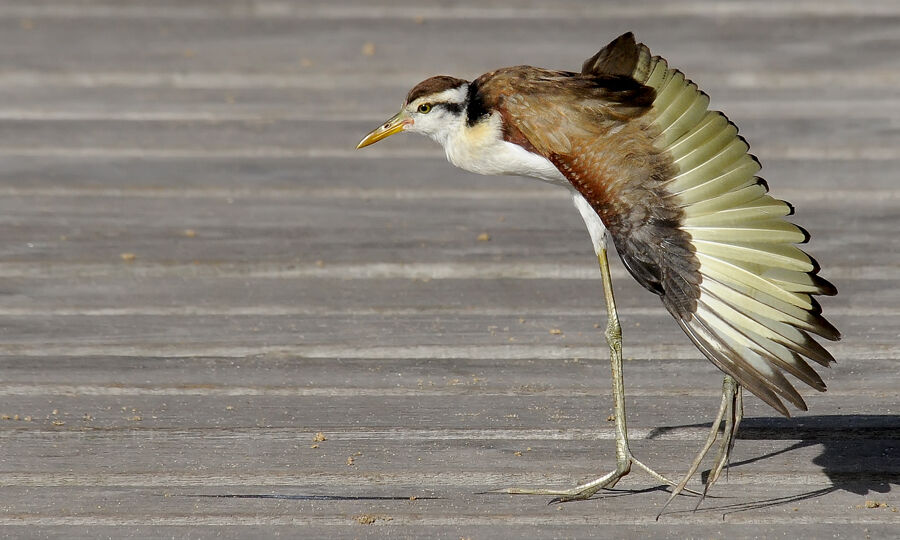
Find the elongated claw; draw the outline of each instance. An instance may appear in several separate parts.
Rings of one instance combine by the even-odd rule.
[[[720,427],[724,427],[719,449],[712,468],[706,480],[704,488],[694,509],[698,508],[706,496],[709,489],[718,479],[728,463],[740,422],[743,416],[743,410],[741,388],[733,378],[726,375],[723,382],[722,401],[706,442],[692,463],[687,473],[677,485],[656,518],[658,519],[677,495],[683,491],[690,491],[685,488],[688,481],[694,476],[702,461],[709,452],[718,437]]]
[[[676,487],[677,484],[636,459],[628,452],[626,459],[614,470],[594,480],[569,489],[549,488],[522,488],[518,487],[506,488],[488,491],[487,493],[522,495],[556,495],[548,504],[554,504],[589,499],[602,489],[615,487],[619,480],[630,473],[632,466],[636,466],[646,472],[655,479],[671,487]],[[699,496],[703,494],[692,490],[682,487],[682,491]]]

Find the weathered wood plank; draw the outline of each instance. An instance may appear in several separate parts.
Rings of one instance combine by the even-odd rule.
[[[529,179],[509,177],[484,177],[453,168],[444,157],[377,159],[225,157],[215,158],[159,158],[98,156],[88,157],[20,156],[0,160],[0,194],[16,193],[103,194],[113,197],[124,195],[178,199],[250,197],[293,199],[337,195],[347,199],[397,198],[403,200],[444,197],[503,198],[514,199],[523,192],[532,198],[567,198],[562,190]],[[822,160],[765,158],[763,172],[775,195],[793,199],[812,198],[843,201],[854,197],[874,202],[895,195],[892,172],[900,168],[900,160]],[[869,197],[865,192],[879,189],[879,195]]]
[[[503,396],[551,395],[556,397],[606,396],[609,367],[605,355],[558,359],[537,357],[500,360],[490,357],[442,359],[420,358],[394,358],[387,362],[371,358],[300,358],[293,356],[259,354],[244,358],[210,357],[189,358],[92,356],[35,358],[4,356],[0,361],[5,376],[0,393],[12,401],[15,396],[65,395],[78,396],[230,396],[320,397],[329,395],[361,398],[368,394],[390,396],[485,394]],[[715,397],[718,392],[718,372],[698,357],[680,360],[669,357],[626,358],[630,389],[637,396],[692,396]],[[822,371],[831,388],[823,395],[809,393],[823,402],[833,402],[835,407],[848,405],[829,396],[861,392],[864,396],[891,391],[896,385],[895,358],[877,359],[842,358],[830,369]],[[37,380],[33,374],[38,370],[47,374]],[[895,407],[899,403],[886,401],[884,407]],[[858,413],[866,412],[860,405]]]
[[[201,200],[170,198],[105,198],[79,197],[75,206],[70,197],[10,195],[0,200],[0,234],[11,239],[0,251],[3,262],[118,262],[122,253],[135,253],[142,263],[224,263],[242,260],[337,264],[353,262],[426,262],[453,260],[475,262],[499,261],[572,263],[590,259],[584,228],[566,196],[520,200],[449,198],[411,201],[399,199],[371,201],[324,197],[306,200],[218,198]],[[892,265],[897,261],[894,250],[884,248],[896,244],[896,200],[885,198],[842,205],[837,218],[819,209],[834,207],[831,200],[793,201],[802,208],[797,221],[814,233],[811,251],[827,269],[830,265]],[[477,241],[480,232],[490,231],[491,242]],[[533,256],[528,245],[542,246]],[[185,237],[185,229],[193,230],[194,237]],[[855,224],[851,230],[845,225],[850,218]]]
[[[4,85],[0,74],[0,116],[3,120],[54,121],[100,121],[107,120],[124,122],[175,121],[196,121],[269,122],[283,120],[367,121],[377,124],[400,105],[408,89],[408,81],[398,81],[394,84],[375,86],[355,85],[338,88],[259,87],[239,88],[188,88],[154,85],[125,88],[113,85],[86,88],[60,85],[21,86],[12,84]],[[721,84],[709,89],[713,107],[722,110],[742,127],[745,119],[765,119],[767,123],[786,120],[832,118],[879,121],[900,116],[900,88],[869,89],[833,87],[823,88],[813,96],[793,88],[765,87],[749,89]],[[419,74],[423,78],[430,75],[430,71]],[[468,72],[458,75],[472,77]]]
[[[397,155],[417,157],[437,157],[444,153],[423,137],[406,137],[402,145],[393,140],[363,153],[355,150],[356,143],[379,121],[337,120],[318,119],[267,121],[186,120],[156,121],[150,131],[143,125],[110,120],[48,120],[44,121],[6,120],[4,130],[0,132],[0,155],[105,155],[135,157],[145,154],[163,157],[217,156],[300,157],[330,156],[369,160]],[[888,141],[899,136],[900,131],[889,118],[848,118],[831,116],[822,118],[741,119],[741,131],[748,139],[754,152],[763,159],[773,158],[898,159],[898,151]],[[382,116],[390,116],[397,104],[380,112]]]
[[[175,0],[160,0],[150,5],[113,3],[106,0],[80,0],[47,5],[35,4],[26,0],[7,0],[0,9],[0,17],[55,17],[117,19],[137,18],[193,20],[198,19],[350,19],[407,19],[412,10],[427,18],[452,19],[478,18],[503,20],[537,18],[566,19],[614,18],[639,14],[663,18],[688,14],[715,19],[731,16],[753,15],[759,17],[783,18],[817,16],[881,16],[898,14],[897,5],[889,0],[872,0],[864,6],[833,0],[773,4],[764,0],[745,0],[724,5],[714,0],[684,1],[677,0],[660,5],[653,0],[637,0],[628,4],[609,4],[601,11],[590,0],[569,0],[537,4],[511,5],[505,0],[465,0],[448,5],[438,0],[403,0],[383,5],[370,3],[365,0],[350,0],[337,4],[323,0],[287,0],[280,2],[261,0],[193,0],[188,3]]]
[[[598,534],[598,530],[611,529],[617,534],[670,539],[679,539],[693,534],[706,537],[755,538],[761,536],[775,536],[783,532],[786,525],[737,523],[725,525],[718,523],[661,526],[647,523],[608,524],[604,521],[584,518],[552,519],[523,518],[512,524],[500,523],[496,519],[470,517],[453,521],[448,518],[428,519],[421,514],[400,519],[393,508],[382,513],[354,514],[349,511],[334,519],[306,518],[299,514],[278,518],[266,518],[261,511],[249,516],[230,519],[224,516],[211,519],[177,518],[157,520],[152,526],[124,519],[88,520],[80,518],[21,519],[21,525],[27,526],[28,533],[53,538],[95,538],[99,536],[116,536],[130,538],[185,536],[201,539],[209,538],[226,539],[260,535],[289,536],[302,527],[303,533],[315,537],[343,538],[380,537],[411,538],[420,536],[439,537],[444,534],[465,538],[481,534],[490,537],[527,537],[531,538],[586,537]],[[844,524],[799,522],[796,527],[813,536],[827,536],[837,538],[852,538],[868,535],[872,538],[893,538],[894,526],[867,522],[851,525]],[[461,510],[484,503],[479,500],[465,500],[447,506]],[[357,520],[364,515],[378,518],[369,525],[361,525]]]
[[[275,317],[127,316],[112,317],[1,317],[5,339],[0,348],[4,355],[84,357],[103,354],[128,357],[153,356],[176,357],[199,356],[219,356],[234,358],[256,355],[338,358],[371,358],[375,360],[429,356],[443,359],[492,357],[498,360],[532,358],[562,359],[604,357],[607,350],[600,334],[594,326],[605,319],[567,316],[535,316],[518,325],[518,316],[405,316],[391,317],[369,316],[279,316]],[[626,337],[625,355],[631,358],[664,358],[690,359],[701,357],[666,314],[640,316],[624,313]],[[897,358],[896,325],[879,325],[883,315],[860,317],[841,317],[834,320],[850,339],[828,346],[837,358]],[[641,337],[646,330],[651,337]],[[550,331],[565,333],[557,336]]]
[[[775,536],[785,529],[785,525],[743,523],[724,525],[718,523],[666,526],[646,524],[618,524],[612,527],[601,520],[581,519],[558,520],[525,518],[515,524],[498,524],[496,520],[484,518],[467,518],[451,523],[448,518],[427,520],[420,514],[413,518],[395,519],[396,512],[390,511],[375,515],[376,519],[371,526],[360,525],[357,520],[363,515],[348,513],[337,519],[318,519],[293,516],[277,519],[254,517],[230,519],[223,517],[212,520],[177,519],[159,520],[155,526],[142,526],[130,520],[110,519],[86,528],[84,519],[67,519],[23,520],[22,525],[28,525],[29,533],[66,538],[92,538],[109,535],[115,536],[123,529],[127,529],[123,537],[165,537],[185,535],[195,538],[242,538],[259,535],[291,535],[299,527],[310,536],[336,538],[351,538],[387,536],[401,538],[422,536],[437,537],[449,533],[456,537],[464,538],[479,534],[491,537],[511,536],[536,538],[585,537],[598,534],[598,530],[614,529],[615,534],[677,539],[694,534],[706,537],[714,537],[727,534],[731,538],[755,538],[761,536]],[[803,522],[796,527],[813,536],[830,536],[836,538],[852,538],[867,534],[872,538],[893,538],[893,525],[812,523]],[[464,509],[480,503],[477,500],[453,504],[454,508]],[[71,527],[53,526],[60,523],[69,523]],[[350,524],[348,528],[340,532],[338,527]]]
[[[214,0],[142,2],[6,0],[0,3],[0,466],[2,534],[68,538],[177,536],[442,537],[894,537],[897,528],[898,426],[898,198],[898,3],[890,2],[638,1],[602,4],[578,0],[513,5],[501,0],[366,2]],[[523,179],[484,178],[452,169],[434,144],[409,136],[360,152],[352,150],[360,136],[395,109],[408,86],[437,71],[470,77],[499,66],[523,63],[569,69],[626,28],[695,79],[741,128],[762,161],[774,195],[791,200],[814,239],[809,247],[842,294],[822,303],[846,338],[831,348],[840,362],[823,373],[829,392],[805,392],[811,411],[784,420],[751,396],[729,474],[697,513],[677,512],[652,521],[668,495],[637,473],[595,502],[548,506],[545,497],[488,496],[477,492],[512,484],[568,486],[613,466],[603,303],[586,235],[564,192]],[[627,399],[634,452],[667,474],[678,475],[701,444],[718,401],[721,374],[696,351],[654,298],[634,284],[616,261],[614,276],[625,336]]]
[[[598,272],[587,264],[577,269],[586,276],[547,275],[521,279],[500,278],[487,272],[483,278],[393,278],[328,276],[324,267],[303,277],[293,275],[243,276],[183,275],[177,281],[165,276],[108,274],[102,280],[65,275],[54,277],[4,277],[0,295],[0,314],[7,316],[62,316],[111,317],[120,315],[237,316],[277,317],[282,316],[416,316],[427,317],[483,315],[498,317],[564,316],[592,320],[606,318]],[[837,297],[821,299],[828,314],[850,317],[894,314],[900,301],[900,286],[887,274],[880,279],[856,279],[843,275],[837,282],[841,289]],[[623,315],[664,314],[664,309],[649,292],[631,283],[624,269],[617,267],[614,274],[618,305]]]
[[[41,457],[46,467],[35,471],[24,460],[12,462],[0,475],[6,489],[29,488],[45,492],[55,487],[152,489],[213,494],[239,490],[253,493],[247,486],[267,487],[270,493],[349,496],[357,495],[432,496],[461,491],[472,494],[513,482],[553,486],[571,485],[614,466],[614,444],[611,438],[571,440],[529,437],[529,431],[513,432],[510,438],[484,438],[478,430],[459,433],[455,439],[406,437],[405,431],[372,432],[369,439],[341,439],[343,432],[323,431],[329,439],[314,448],[313,433],[298,431],[283,432],[274,437],[260,429],[225,433],[221,430],[190,429],[155,432],[86,432],[58,437],[46,432],[39,437],[9,441],[11,449]],[[737,440],[730,478],[712,493],[744,499],[769,487],[781,497],[798,491],[834,487],[833,491],[846,491],[845,498],[882,494],[900,481],[897,459],[887,458],[898,439],[872,440],[864,451],[842,461],[840,455],[853,452],[860,440],[833,440],[790,436],[787,431],[761,430],[763,439],[746,438]],[[671,457],[687,448],[699,449],[709,425],[705,423],[691,431],[695,437],[647,440],[635,439],[633,448],[645,461],[674,476],[685,470],[689,463],[674,463]],[[654,480],[634,474],[622,488],[639,489],[654,487]],[[139,462],[128,457],[152,447],[157,453]],[[72,473],[71,461],[82,456],[84,463],[77,473]],[[109,461],[128,463],[110,472]],[[25,500],[9,509],[27,510]],[[410,471],[408,463],[417,462],[417,471]],[[184,452],[185,444],[197,451]],[[241,471],[254,466],[252,474]]]
[[[498,525],[506,521],[498,517],[515,507],[524,508],[523,517],[514,521],[532,525],[569,525],[594,526],[620,524],[632,525],[649,524],[652,520],[641,519],[640,512],[657,512],[665,499],[665,493],[635,493],[621,490],[595,502],[562,507],[546,505],[546,497],[501,497],[494,495],[477,495],[455,490],[442,498],[408,500],[376,500],[377,495],[357,500],[304,500],[299,496],[293,499],[266,499],[256,486],[248,486],[235,494],[258,494],[258,498],[204,497],[200,494],[181,491],[106,489],[60,489],[66,495],[65,512],[57,521],[47,516],[44,524],[84,524],[79,518],[99,517],[98,523],[138,524],[152,517],[146,509],[159,509],[172,520],[160,519],[161,524],[189,525],[192,511],[198,524],[244,525],[261,524],[303,525],[307,524],[356,525],[357,535],[365,529],[354,523],[356,515],[368,512],[393,518],[397,523],[381,523],[376,530],[393,525],[427,525],[449,527],[455,525]],[[741,525],[762,522],[772,526],[776,524],[802,526],[814,523],[847,524],[844,520],[829,515],[816,506],[817,499],[803,501],[802,496],[815,490],[799,485],[792,493],[797,500],[785,508],[743,508],[727,498],[707,501],[709,509],[695,513],[684,512],[684,507],[690,505],[689,499],[682,502],[682,512],[667,517],[678,522],[672,526],[683,531],[686,524],[705,525],[717,524],[722,530],[742,531]],[[853,506],[860,498],[842,494],[833,498],[849,507],[859,525],[878,525],[879,512]],[[35,513],[22,511],[21,517],[38,525]],[[881,508],[881,517],[892,512],[888,509]],[[753,494],[765,496],[763,490],[754,490]],[[37,508],[46,512],[50,510],[45,504]],[[661,530],[671,526],[665,524],[655,526]],[[722,524],[722,513],[727,513],[726,523]],[[651,499],[645,502],[637,502],[638,497]],[[42,495],[45,490],[27,490]],[[386,491],[388,497],[398,490]],[[601,506],[609,509],[599,513]]]
[[[748,72],[770,71],[793,74],[818,71],[840,72],[842,77],[871,68],[897,65],[890,44],[898,39],[896,17],[818,17],[811,13],[804,17],[782,19],[769,16],[718,17],[713,25],[708,19],[687,16],[653,17],[650,11],[628,17],[606,19],[598,8],[595,17],[584,18],[581,13],[570,19],[521,19],[498,25],[496,19],[436,20],[415,21],[415,11],[400,19],[382,19],[375,27],[365,19],[212,19],[121,19],[111,25],[107,19],[82,19],[75,26],[63,18],[41,18],[28,29],[17,18],[0,19],[0,64],[16,66],[20,70],[55,71],[235,71],[246,72],[390,75],[430,72],[436,64],[448,71],[480,73],[499,66],[526,63],[557,68],[575,68],[587,56],[625,29],[635,30],[641,38],[689,73],[733,74],[736,66]],[[822,27],[832,25],[844,38],[839,44]],[[369,57],[361,52],[364,43],[373,42],[377,53]],[[557,36],[563,31],[567,39],[534,39],[534,36]],[[484,36],[491,36],[491,46],[485,47]],[[415,54],[410,54],[410,43],[415,43]],[[304,69],[304,57],[313,65]],[[383,38],[403,35],[403,40]],[[759,39],[763,27],[767,39]],[[797,45],[801,35],[805,46]]]

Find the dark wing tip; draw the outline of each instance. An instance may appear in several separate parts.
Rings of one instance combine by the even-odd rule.
[[[635,40],[634,34],[629,31],[619,36],[604,47],[593,56],[584,62],[582,66],[582,74],[607,75],[619,75],[632,76],[640,55],[640,48]]]
[[[811,238],[811,236],[808,230],[801,226],[796,224],[793,225],[804,235],[804,236],[803,240],[796,243],[803,244],[808,243]],[[790,208],[793,210],[793,207]]]
[[[812,277],[816,285],[819,289],[815,294],[826,296],[835,296],[838,292],[836,286],[826,279],[818,275],[813,275]]]
[[[715,334],[702,320],[695,318],[690,324],[682,319],[676,318],[677,322],[700,351],[715,365],[724,372],[730,375],[742,385],[767,404],[786,417],[790,417],[790,412],[773,389],[770,383],[748,368],[742,360],[740,355],[724,342],[715,338]],[[804,407],[805,403],[800,397],[800,402]]]
[[[791,203],[787,201],[781,200],[781,202],[788,206],[788,213],[787,215],[791,216],[795,214],[795,208],[792,203]],[[766,184],[766,186],[768,192],[768,187]]]

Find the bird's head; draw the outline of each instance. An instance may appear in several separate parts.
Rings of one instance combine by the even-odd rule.
[[[401,111],[364,137],[356,148],[361,148],[375,143],[391,135],[404,131],[424,134],[443,144],[452,132],[458,129],[461,123],[465,121],[469,86],[467,81],[447,76],[436,76],[419,83],[410,91]]]

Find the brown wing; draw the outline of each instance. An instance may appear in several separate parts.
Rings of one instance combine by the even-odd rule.
[[[782,398],[805,410],[803,399],[781,372],[787,371],[820,391],[826,386],[802,357],[827,365],[834,360],[809,334],[838,340],[839,332],[821,316],[820,308],[810,294],[835,294],[833,286],[816,275],[818,268],[812,259],[792,244],[806,242],[807,233],[781,218],[791,213],[791,206],[767,195],[767,185],[755,175],[760,166],[735,128],[721,113],[707,110],[709,97],[626,33],[584,63],[583,73],[553,72],[522,67],[487,74],[475,82],[484,102],[502,112],[507,140],[526,142],[522,145],[550,159],[602,218],[626,267],[644,287],[657,293],[688,336],[711,361],[773,407],[787,416]]]
[[[643,286],[661,295],[666,306],[676,316],[689,317],[695,308],[699,265],[693,257],[687,234],[677,228],[682,212],[676,205],[666,199],[662,184],[670,179],[673,171],[670,159],[653,146],[653,138],[644,119],[650,110],[656,94],[653,89],[625,76],[555,72],[525,67],[516,67],[489,73],[474,82],[492,109],[501,111],[508,139],[516,143],[523,138],[531,149],[552,161],[598,213],[609,231],[626,267]]]

